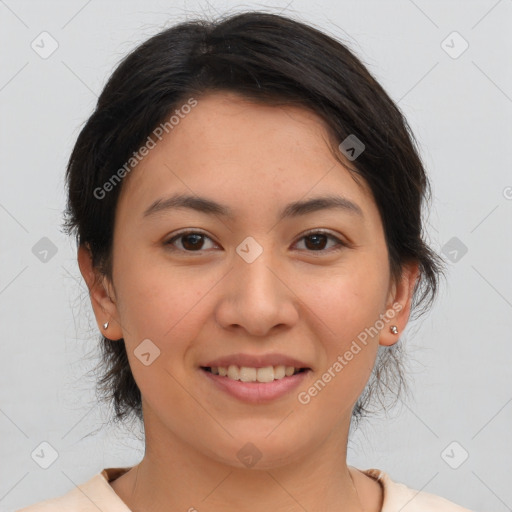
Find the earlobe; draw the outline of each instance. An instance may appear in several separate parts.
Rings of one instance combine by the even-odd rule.
[[[409,319],[414,291],[419,275],[419,264],[415,262],[404,264],[402,269],[402,273],[398,282],[393,285],[389,298],[385,314],[388,322],[380,334],[379,341],[379,345],[390,346],[398,342],[401,334],[404,331]]]
[[[78,255],[77,257],[80,270],[88,288],[92,306],[96,320],[101,332],[106,338],[114,340],[121,339],[123,335],[118,319],[118,314],[116,305],[110,296],[114,295],[108,291],[108,283],[106,277],[99,274],[98,270],[93,267],[92,260],[92,256],[89,247],[85,245],[81,245],[78,250]]]

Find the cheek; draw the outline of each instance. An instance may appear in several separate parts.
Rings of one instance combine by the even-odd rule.
[[[356,336],[367,327],[374,325],[385,305],[389,279],[387,271],[381,264],[380,260],[372,254],[359,254],[347,260],[346,264],[328,273],[319,274],[317,279],[306,279],[302,292],[305,301],[324,323],[326,327],[326,331],[337,340],[334,344],[339,345],[343,340],[347,341]]]
[[[180,385],[189,378],[189,352],[200,335],[200,331],[205,322],[205,296],[218,280],[209,275],[200,276],[197,271],[153,262],[145,264],[139,263],[134,260],[120,261],[119,274],[122,278],[119,287],[119,294],[123,299],[120,310],[129,362],[135,380],[143,396],[152,409],[166,411],[169,403],[183,411],[194,406],[190,402],[190,398]],[[141,354],[149,353],[149,365],[144,364]],[[143,346],[142,341],[149,339],[157,348],[145,341]],[[147,347],[143,352],[141,347]]]
[[[203,311],[202,301],[216,281],[211,274],[202,274],[198,269],[181,267],[164,262],[160,263],[154,259],[146,261],[134,257],[120,260],[118,269],[119,283],[119,296],[123,298],[119,308],[123,326],[127,332],[126,343],[135,344],[146,338],[154,340],[157,345],[163,349],[172,341],[172,351],[179,350],[181,340],[194,338],[202,323],[199,317]]]
[[[312,408],[318,407],[318,414],[326,414],[337,417],[343,408],[353,405],[365,387],[374,365],[378,347],[378,335],[375,327],[385,304],[388,281],[388,274],[379,263],[379,259],[369,255],[365,257],[361,256],[323,279],[308,280],[303,289],[304,296],[309,298],[308,306],[319,320],[314,329],[323,346],[323,355],[316,383],[305,392],[311,397]]]

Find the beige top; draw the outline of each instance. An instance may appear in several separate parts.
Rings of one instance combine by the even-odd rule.
[[[109,483],[128,471],[130,467],[124,468],[107,468],[97,474],[88,481],[60,497],[43,501],[19,510],[16,512],[99,512],[132,512],[115,492]],[[392,481],[388,475],[379,469],[360,470],[379,482],[383,489],[383,505],[380,512],[471,512],[470,510],[455,504],[441,497],[409,488],[403,484]]]

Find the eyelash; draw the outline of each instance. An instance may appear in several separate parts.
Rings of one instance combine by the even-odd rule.
[[[337,246],[333,249],[308,250],[305,251],[313,254],[318,253],[335,252],[340,250],[349,246],[349,245],[327,231],[321,230],[311,230],[311,231],[304,233],[299,240],[300,241],[312,235],[324,235],[337,242]],[[184,231],[175,235],[163,244],[169,247],[171,251],[177,251],[191,254],[196,253],[201,253],[205,251],[204,248],[196,251],[190,251],[173,247],[172,246],[173,242],[188,235],[200,235],[213,241],[209,236],[202,232],[189,230],[190,231]]]

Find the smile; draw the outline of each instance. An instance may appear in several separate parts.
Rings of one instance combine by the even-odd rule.
[[[266,383],[285,378],[306,370],[305,368],[298,368],[291,366],[278,365],[274,366],[268,366],[259,368],[233,365],[228,366],[230,367],[214,367],[204,367],[203,369],[210,372],[215,375],[219,375],[234,380],[245,382],[255,382]]]
[[[241,401],[253,404],[263,404],[284,397],[300,385],[312,370],[308,368],[300,368],[281,366],[270,366],[258,368],[250,367],[239,367],[234,364],[227,367],[200,367],[200,372],[219,390]]]

